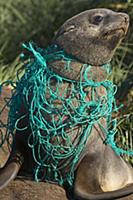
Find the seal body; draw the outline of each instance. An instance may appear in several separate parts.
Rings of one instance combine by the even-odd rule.
[[[93,65],[87,76],[89,80],[90,73],[94,82],[103,81],[107,75],[105,70],[100,67],[110,61],[118,45],[126,34],[129,23],[129,18],[127,14],[123,13],[117,13],[107,9],[92,9],[84,12],[72,18],[64,23],[53,40],[53,44],[57,45],[67,53],[73,57],[69,71],[65,66],[66,60],[62,58],[55,61],[49,61],[48,64],[50,70],[64,78],[64,81],[59,85],[55,78],[51,79],[51,83],[52,91],[55,91],[58,85],[58,91],[59,95],[63,90],[68,92],[64,93],[65,103],[71,95],[71,88],[75,86],[67,79],[79,82],[81,77],[81,72],[83,69],[84,63]],[[85,144],[85,148],[82,152],[79,160],[73,171],[75,170],[74,193],[78,199],[110,199],[124,196],[133,193],[133,169],[115,153],[110,146],[104,143],[105,139],[105,135],[97,122],[92,127],[90,135]],[[32,131],[30,125],[27,129],[22,131],[16,130],[14,143],[10,157],[5,166],[0,173],[0,184],[2,188],[16,176],[21,166],[21,174],[32,174],[32,170],[36,167],[37,163],[33,156],[31,148],[28,145],[29,137]],[[25,104],[21,104],[19,112],[21,115],[25,115],[24,119],[19,121],[18,126],[21,129],[31,122],[26,109]],[[70,141],[74,144],[75,138],[77,138],[81,129],[81,124],[74,126],[74,131],[69,125],[65,130],[68,135],[73,131],[73,136]],[[96,88],[96,93],[100,96],[106,96],[106,92],[103,86]],[[53,118],[58,118],[57,114],[51,113],[53,114],[45,114],[45,119],[50,122],[52,122]],[[89,87],[83,92],[89,95],[86,95],[86,101],[92,101],[92,96],[87,92],[91,90]],[[58,108],[63,105],[59,98],[54,101],[54,106]],[[106,127],[107,122],[103,115],[100,120],[103,128]],[[62,113],[60,115],[64,123],[65,119],[67,124],[69,124],[69,118]],[[69,166],[66,166],[66,169],[60,170],[62,177],[69,170]],[[58,145],[58,138],[52,138],[53,145]],[[38,142],[34,149],[37,157],[42,154],[38,154]],[[73,99],[73,104],[75,107],[78,103],[79,97]],[[51,95],[48,91],[46,95],[47,102],[50,99]],[[62,145],[67,147],[66,140],[62,140]],[[41,151],[43,155],[46,150],[42,149]],[[6,175],[8,169],[10,173]],[[31,93],[31,102],[32,100],[32,91]],[[35,138],[32,137],[32,143]],[[45,169],[43,172],[45,176]],[[63,164],[61,161],[60,166]]]

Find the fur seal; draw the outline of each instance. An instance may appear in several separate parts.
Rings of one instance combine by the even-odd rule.
[[[65,22],[61,27],[53,40],[53,44],[56,44],[63,48],[67,54],[74,56],[76,61],[72,62],[71,66],[73,73],[70,73],[61,66],[64,66],[64,60],[59,60],[49,63],[49,67],[53,69],[57,73],[64,77],[78,81],[79,79],[79,73],[81,70],[83,62],[95,66],[93,71],[95,72],[94,79],[97,80],[103,80],[106,76],[105,72],[101,71],[100,66],[110,61],[117,47],[127,32],[129,23],[129,18],[127,14],[114,12],[107,9],[91,9],[93,10],[88,10],[77,15]],[[105,138],[104,134],[97,124],[95,124],[92,129],[91,134],[77,166],[75,170],[74,195],[79,200],[83,199],[86,200],[93,199],[97,200],[110,199],[122,197],[133,193],[133,168],[128,164],[112,150],[112,148],[104,143]],[[26,173],[31,174],[31,169],[34,169],[35,162],[33,159],[31,151],[28,146],[27,141],[30,131],[28,128],[23,135],[17,129],[16,133],[13,148],[9,159],[4,167],[0,171],[0,190],[4,187],[12,180],[16,177],[19,171],[26,171]],[[98,92],[102,94],[106,92],[101,89]],[[101,119],[103,125],[106,124],[105,120]],[[66,87],[68,83],[64,81],[64,87]],[[23,123],[27,123],[28,119],[27,117]],[[25,109],[20,110],[25,113]],[[21,123],[19,127],[24,126]]]

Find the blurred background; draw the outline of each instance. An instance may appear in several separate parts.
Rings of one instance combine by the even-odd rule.
[[[130,15],[130,29],[127,36],[118,49],[112,61],[113,72],[110,78],[118,87],[116,97],[118,105],[122,104],[124,105],[115,116],[118,120],[118,124],[117,128],[119,134],[117,134],[116,139],[119,145],[126,149],[133,149],[133,0],[66,0],[5,0],[0,0],[0,83],[9,79],[16,80],[16,71],[22,66],[19,62],[19,55],[22,50],[21,46],[23,42],[29,41],[31,40],[37,43],[41,47],[46,48],[50,43],[52,38],[62,23],[69,18],[76,14],[80,12],[91,8],[95,8],[102,7],[109,8],[116,11],[124,11]],[[125,156],[125,160],[126,159],[133,164],[133,157],[129,156]]]

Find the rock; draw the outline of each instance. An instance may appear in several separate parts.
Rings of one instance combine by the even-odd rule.
[[[133,200],[133,194],[131,195],[129,195],[129,196],[118,199],[116,200]]]
[[[7,98],[10,98],[11,92],[11,88],[9,87],[4,87],[0,95],[0,111],[4,108],[3,114],[2,112],[2,114],[0,113],[0,122],[3,121],[1,122],[6,124],[7,123],[8,113],[9,109],[6,107],[4,109],[5,104],[7,102],[5,102]],[[8,149],[6,141],[3,146],[0,149],[0,167],[2,167],[5,163],[8,158],[9,154],[9,150]],[[1,138],[3,138],[6,131],[5,127],[4,129],[3,127],[2,132],[0,130],[0,145],[2,141]]]
[[[57,185],[46,183],[42,182],[38,183],[34,181],[26,180],[22,180],[16,179],[16,180],[11,182],[7,187],[0,191],[0,200],[67,200],[66,194],[64,189],[61,187]]]
[[[0,200],[68,200],[67,196],[66,198],[66,193],[64,189],[58,185],[47,183],[42,182],[38,183],[34,181],[20,179],[16,179],[16,180],[11,182],[7,187],[0,191]],[[132,195],[118,199],[116,200],[133,200],[133,195]],[[75,199],[70,199],[73,200]]]

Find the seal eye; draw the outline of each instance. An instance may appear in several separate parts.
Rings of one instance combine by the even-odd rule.
[[[103,20],[103,16],[99,15],[98,15],[96,16],[95,16],[93,20],[94,20],[94,24],[98,24]]]

